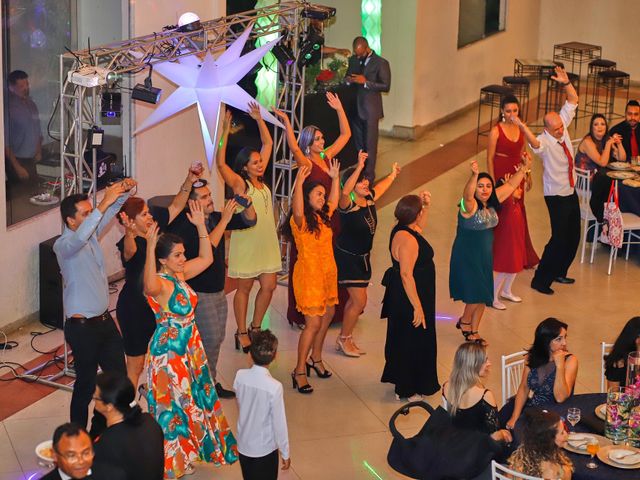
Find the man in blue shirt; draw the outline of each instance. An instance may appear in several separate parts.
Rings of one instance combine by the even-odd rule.
[[[86,194],[76,194],[68,196],[61,202],[60,209],[65,226],[62,234],[56,241],[53,248],[60,266],[63,279],[63,301],[65,316],[64,332],[66,341],[72,349],[76,376],[71,403],[71,421],[85,427],[88,419],[88,406],[93,396],[98,365],[105,371],[118,371],[126,374],[126,368],[122,340],[108,309],[109,301],[109,291],[102,250],[98,241],[99,236],[130,195],[130,190],[137,184],[131,178],[105,188],[103,200],[94,209]],[[92,436],[97,436],[106,426],[104,417],[95,411],[91,427]]]

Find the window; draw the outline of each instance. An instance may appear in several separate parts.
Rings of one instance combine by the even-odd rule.
[[[499,32],[505,30],[506,12],[506,0],[460,0],[458,40],[458,48],[460,48]]]
[[[127,2],[105,2],[98,0],[3,0],[2,5],[2,31],[3,39],[2,62],[4,85],[5,176],[7,225],[12,225],[58,206],[60,193],[59,93],[60,61],[59,56],[67,48],[74,50],[87,48],[89,35],[92,46],[120,41],[128,24],[128,12],[121,9]],[[123,126],[119,125],[104,126],[105,133],[104,144],[105,153],[112,153],[117,163],[122,164],[123,154]]]

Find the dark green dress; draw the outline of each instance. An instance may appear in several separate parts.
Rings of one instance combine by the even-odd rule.
[[[492,305],[494,296],[493,289],[493,229],[498,223],[498,216],[493,208],[479,208],[471,218],[464,218],[458,210],[458,221],[457,232],[452,249],[450,264],[450,272],[449,281],[450,297],[455,300],[460,300],[467,304],[481,304]]]

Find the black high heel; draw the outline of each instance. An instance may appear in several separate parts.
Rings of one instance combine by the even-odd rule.
[[[462,317],[460,317],[456,324],[456,328],[460,330],[465,340],[465,341],[469,341],[468,337],[474,333],[471,331],[466,331],[462,329],[462,325],[469,326],[471,326],[471,323],[462,322]]]
[[[291,373],[292,382],[292,386],[293,388],[298,390],[299,393],[304,394],[309,394],[313,392],[313,387],[308,383],[304,385],[299,385],[298,381],[296,380],[296,376],[305,376],[305,373],[298,373],[294,371],[294,372]]]
[[[243,332],[237,331],[234,335],[235,344],[235,348],[236,350],[240,350],[242,348],[243,353],[249,353],[251,345],[246,346],[242,346],[239,339],[240,336],[249,336],[248,332],[247,331]]]
[[[325,367],[323,371],[322,371],[317,367],[314,365],[321,364],[324,362],[322,360],[316,361],[311,358],[312,362],[312,364],[306,363],[306,372],[307,376],[310,376],[310,372],[312,368],[313,369],[318,377],[321,378],[328,378],[332,376],[332,372],[328,371]]]

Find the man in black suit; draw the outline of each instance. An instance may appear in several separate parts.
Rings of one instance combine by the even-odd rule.
[[[66,480],[70,479],[111,480],[125,480],[126,476],[122,470],[113,466],[93,463],[94,453],[91,437],[83,427],[73,423],[66,423],[56,428],[53,437],[53,453],[57,467],[40,479],[43,480]]]
[[[346,83],[354,85],[357,89],[357,114],[355,118],[351,118],[351,123],[357,150],[367,151],[368,157],[365,169],[365,174],[372,182],[375,178],[375,166],[377,153],[378,131],[378,122],[383,117],[382,92],[390,91],[391,75],[389,62],[371,50],[367,41],[364,37],[356,37],[353,42],[354,55],[350,57],[346,77]]]
[[[635,157],[640,155],[640,131],[637,127],[640,120],[640,103],[636,100],[629,100],[626,106],[625,113],[625,120],[612,127],[609,132],[610,135],[617,134],[622,135],[622,144],[625,150],[628,159]]]

